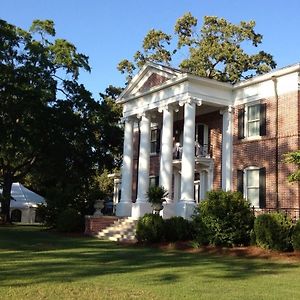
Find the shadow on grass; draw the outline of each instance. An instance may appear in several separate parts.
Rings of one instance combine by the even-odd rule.
[[[262,260],[207,254],[186,253],[174,250],[164,251],[154,248],[127,246],[121,246],[114,243],[91,238],[74,238],[57,235],[37,228],[25,227],[0,227],[0,286],[25,286],[34,283],[57,282],[70,282],[100,276],[116,274],[125,274],[137,276],[142,281],[149,285],[162,284],[170,284],[178,281],[185,276],[192,274],[193,277],[218,278],[236,280],[245,279],[260,275],[275,275],[284,273],[297,266],[293,264]],[[146,279],[142,278],[143,272],[147,273]]]

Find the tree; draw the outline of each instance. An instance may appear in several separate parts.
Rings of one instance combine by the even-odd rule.
[[[127,73],[129,80],[133,75],[134,71],[144,65],[146,61],[150,61],[159,63],[170,64],[175,54],[183,50],[189,50],[188,57],[180,62],[179,68],[185,71],[196,75],[233,83],[246,79],[258,74],[264,74],[277,66],[271,55],[263,51],[253,54],[247,54],[243,48],[246,46],[252,46],[256,47],[262,43],[262,35],[254,32],[255,22],[253,21],[248,22],[242,21],[237,25],[233,24],[222,18],[211,16],[205,16],[202,28],[197,31],[197,26],[198,20],[189,13],[187,13],[177,20],[174,28],[177,45],[171,49],[172,37],[159,30],[150,30],[144,39],[141,51],[137,51],[134,57],[134,63],[128,60],[124,60],[119,63],[118,68],[122,73]]]
[[[299,182],[300,180],[300,150],[296,150],[298,151],[290,152],[284,155],[284,160],[286,163],[290,163],[296,165],[297,168],[295,172],[291,173],[288,177],[288,180],[291,182]]]
[[[95,113],[88,114],[97,105],[87,90],[77,82],[80,69],[90,71],[88,63],[88,57],[78,52],[73,44],[63,39],[54,39],[55,35],[54,23],[49,20],[43,21],[37,20],[33,22],[29,31],[23,30],[0,19],[0,141],[0,182],[3,188],[1,199],[1,211],[9,223],[9,217],[12,183],[24,179],[38,162],[48,160],[49,167],[47,173],[55,165],[50,163],[58,156],[64,157],[65,153],[69,151],[74,157],[73,161],[67,159],[66,164],[78,164],[78,173],[80,169],[79,165],[83,165],[87,162],[76,157],[84,147],[86,151],[92,152],[92,136],[89,132],[92,121],[88,126],[84,126],[89,118],[97,118]],[[72,149],[63,147],[67,144],[72,145]],[[55,156],[50,155],[53,150],[57,151]],[[72,152],[76,148],[78,152]]]

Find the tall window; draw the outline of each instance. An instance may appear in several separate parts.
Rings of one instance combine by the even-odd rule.
[[[260,106],[259,104],[257,105],[248,106],[247,121],[247,136],[250,137],[255,136],[259,136],[260,134]]]
[[[160,151],[160,129],[156,128],[151,130],[150,141],[151,153],[159,153]]]
[[[266,208],[266,169],[252,166],[242,170],[237,170],[237,190],[241,192],[248,201],[250,202],[251,206],[258,208]]]
[[[259,207],[259,169],[247,169],[245,173],[246,180],[245,193],[246,199],[250,202],[252,206],[257,207]]]
[[[248,105],[244,108],[238,110],[238,138],[240,139],[256,137],[262,136],[266,135],[266,103],[256,104]]]

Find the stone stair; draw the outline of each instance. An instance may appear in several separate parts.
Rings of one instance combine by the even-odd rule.
[[[136,228],[137,221],[130,217],[126,217],[128,218],[121,218],[117,220],[111,225],[99,231],[96,237],[107,240],[122,242],[136,242],[135,236]]]

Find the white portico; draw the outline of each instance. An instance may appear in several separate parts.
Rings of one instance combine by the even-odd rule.
[[[222,139],[219,151],[222,155],[221,159],[222,169],[222,189],[227,190],[231,189],[231,159],[232,155],[231,126],[232,85],[191,75],[171,68],[149,63],[145,65],[124,90],[117,101],[123,105],[124,127],[124,139],[121,196],[120,202],[116,205],[116,216],[131,216],[137,219],[152,210],[146,196],[148,190],[151,167],[150,162],[153,158],[152,131],[153,126],[158,127],[161,133],[158,141],[159,153],[158,157],[159,167],[159,185],[168,190],[169,194],[161,214],[167,218],[175,215],[189,218],[193,212],[195,205],[195,200],[203,199],[206,191],[213,188],[215,159],[211,152],[212,148],[208,141],[209,137],[208,114],[217,114],[218,118],[222,118]],[[134,134],[139,134],[139,142],[138,157],[136,164],[137,171],[135,171],[133,159],[134,147]],[[137,182],[133,182],[134,172],[137,173]],[[136,194],[132,193],[134,184],[137,190]]]

